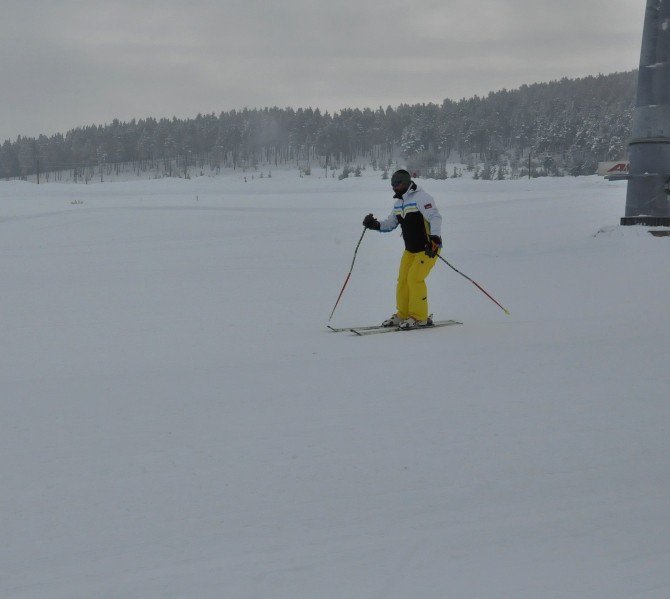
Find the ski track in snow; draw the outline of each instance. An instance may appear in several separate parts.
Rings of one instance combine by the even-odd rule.
[[[668,597],[670,541],[670,406],[667,389],[668,238],[654,238],[643,228],[617,226],[624,209],[625,185],[592,177],[522,181],[420,180],[444,214],[445,257],[510,309],[509,317],[462,277],[438,262],[427,283],[435,319],[456,319],[464,325],[411,334],[356,336],[328,331],[324,326],[348,270],[365,213],[387,216],[392,204],[388,183],[372,172],[345,181],[299,178],[294,171],[273,170],[273,178],[243,182],[241,176],[78,185],[0,182],[0,266],[4,285],[0,321],[0,476],[0,596],[16,598],[131,597],[385,597],[568,598]],[[366,235],[332,326],[374,324],[391,314],[402,241],[395,232]]]

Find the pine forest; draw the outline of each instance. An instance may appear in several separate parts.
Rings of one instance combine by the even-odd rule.
[[[151,118],[79,127],[62,134],[6,140],[0,148],[0,177],[83,182],[116,174],[150,177],[211,175],[226,167],[254,171],[293,164],[306,175],[319,167],[329,176],[345,176],[369,165],[384,172],[398,163],[426,177],[446,178],[460,174],[449,165],[466,165],[476,178],[514,178],[522,176],[593,175],[599,161],[624,159],[631,129],[637,71],[525,85],[513,90],[505,89],[466,99],[374,109],[345,108],[333,114],[314,108],[272,108],[232,110],[218,114],[199,114],[194,118]]]

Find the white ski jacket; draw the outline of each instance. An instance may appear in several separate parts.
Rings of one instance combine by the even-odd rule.
[[[380,221],[380,232],[389,232],[395,229],[400,225],[406,249],[411,252],[424,251],[429,235],[441,236],[441,230],[442,218],[435,204],[434,198],[413,182],[407,192],[402,196],[395,196],[395,202],[392,211],[386,219]]]

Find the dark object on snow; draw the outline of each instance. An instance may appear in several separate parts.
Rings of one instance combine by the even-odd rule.
[[[628,180],[628,184],[625,217],[620,220],[622,225],[642,224],[655,226],[670,225],[670,0],[647,0],[637,88],[637,97],[634,114],[632,136],[629,146],[630,174],[611,177]]]

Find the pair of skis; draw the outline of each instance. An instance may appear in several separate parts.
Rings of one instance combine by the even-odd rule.
[[[463,323],[453,320],[442,320],[438,321],[434,321],[432,325],[407,329],[402,329],[398,327],[384,327],[380,325],[353,327],[333,327],[327,324],[327,328],[333,332],[350,332],[358,336],[362,336],[385,333],[398,332],[407,332],[421,330],[428,330],[436,328],[454,325],[459,325]]]

